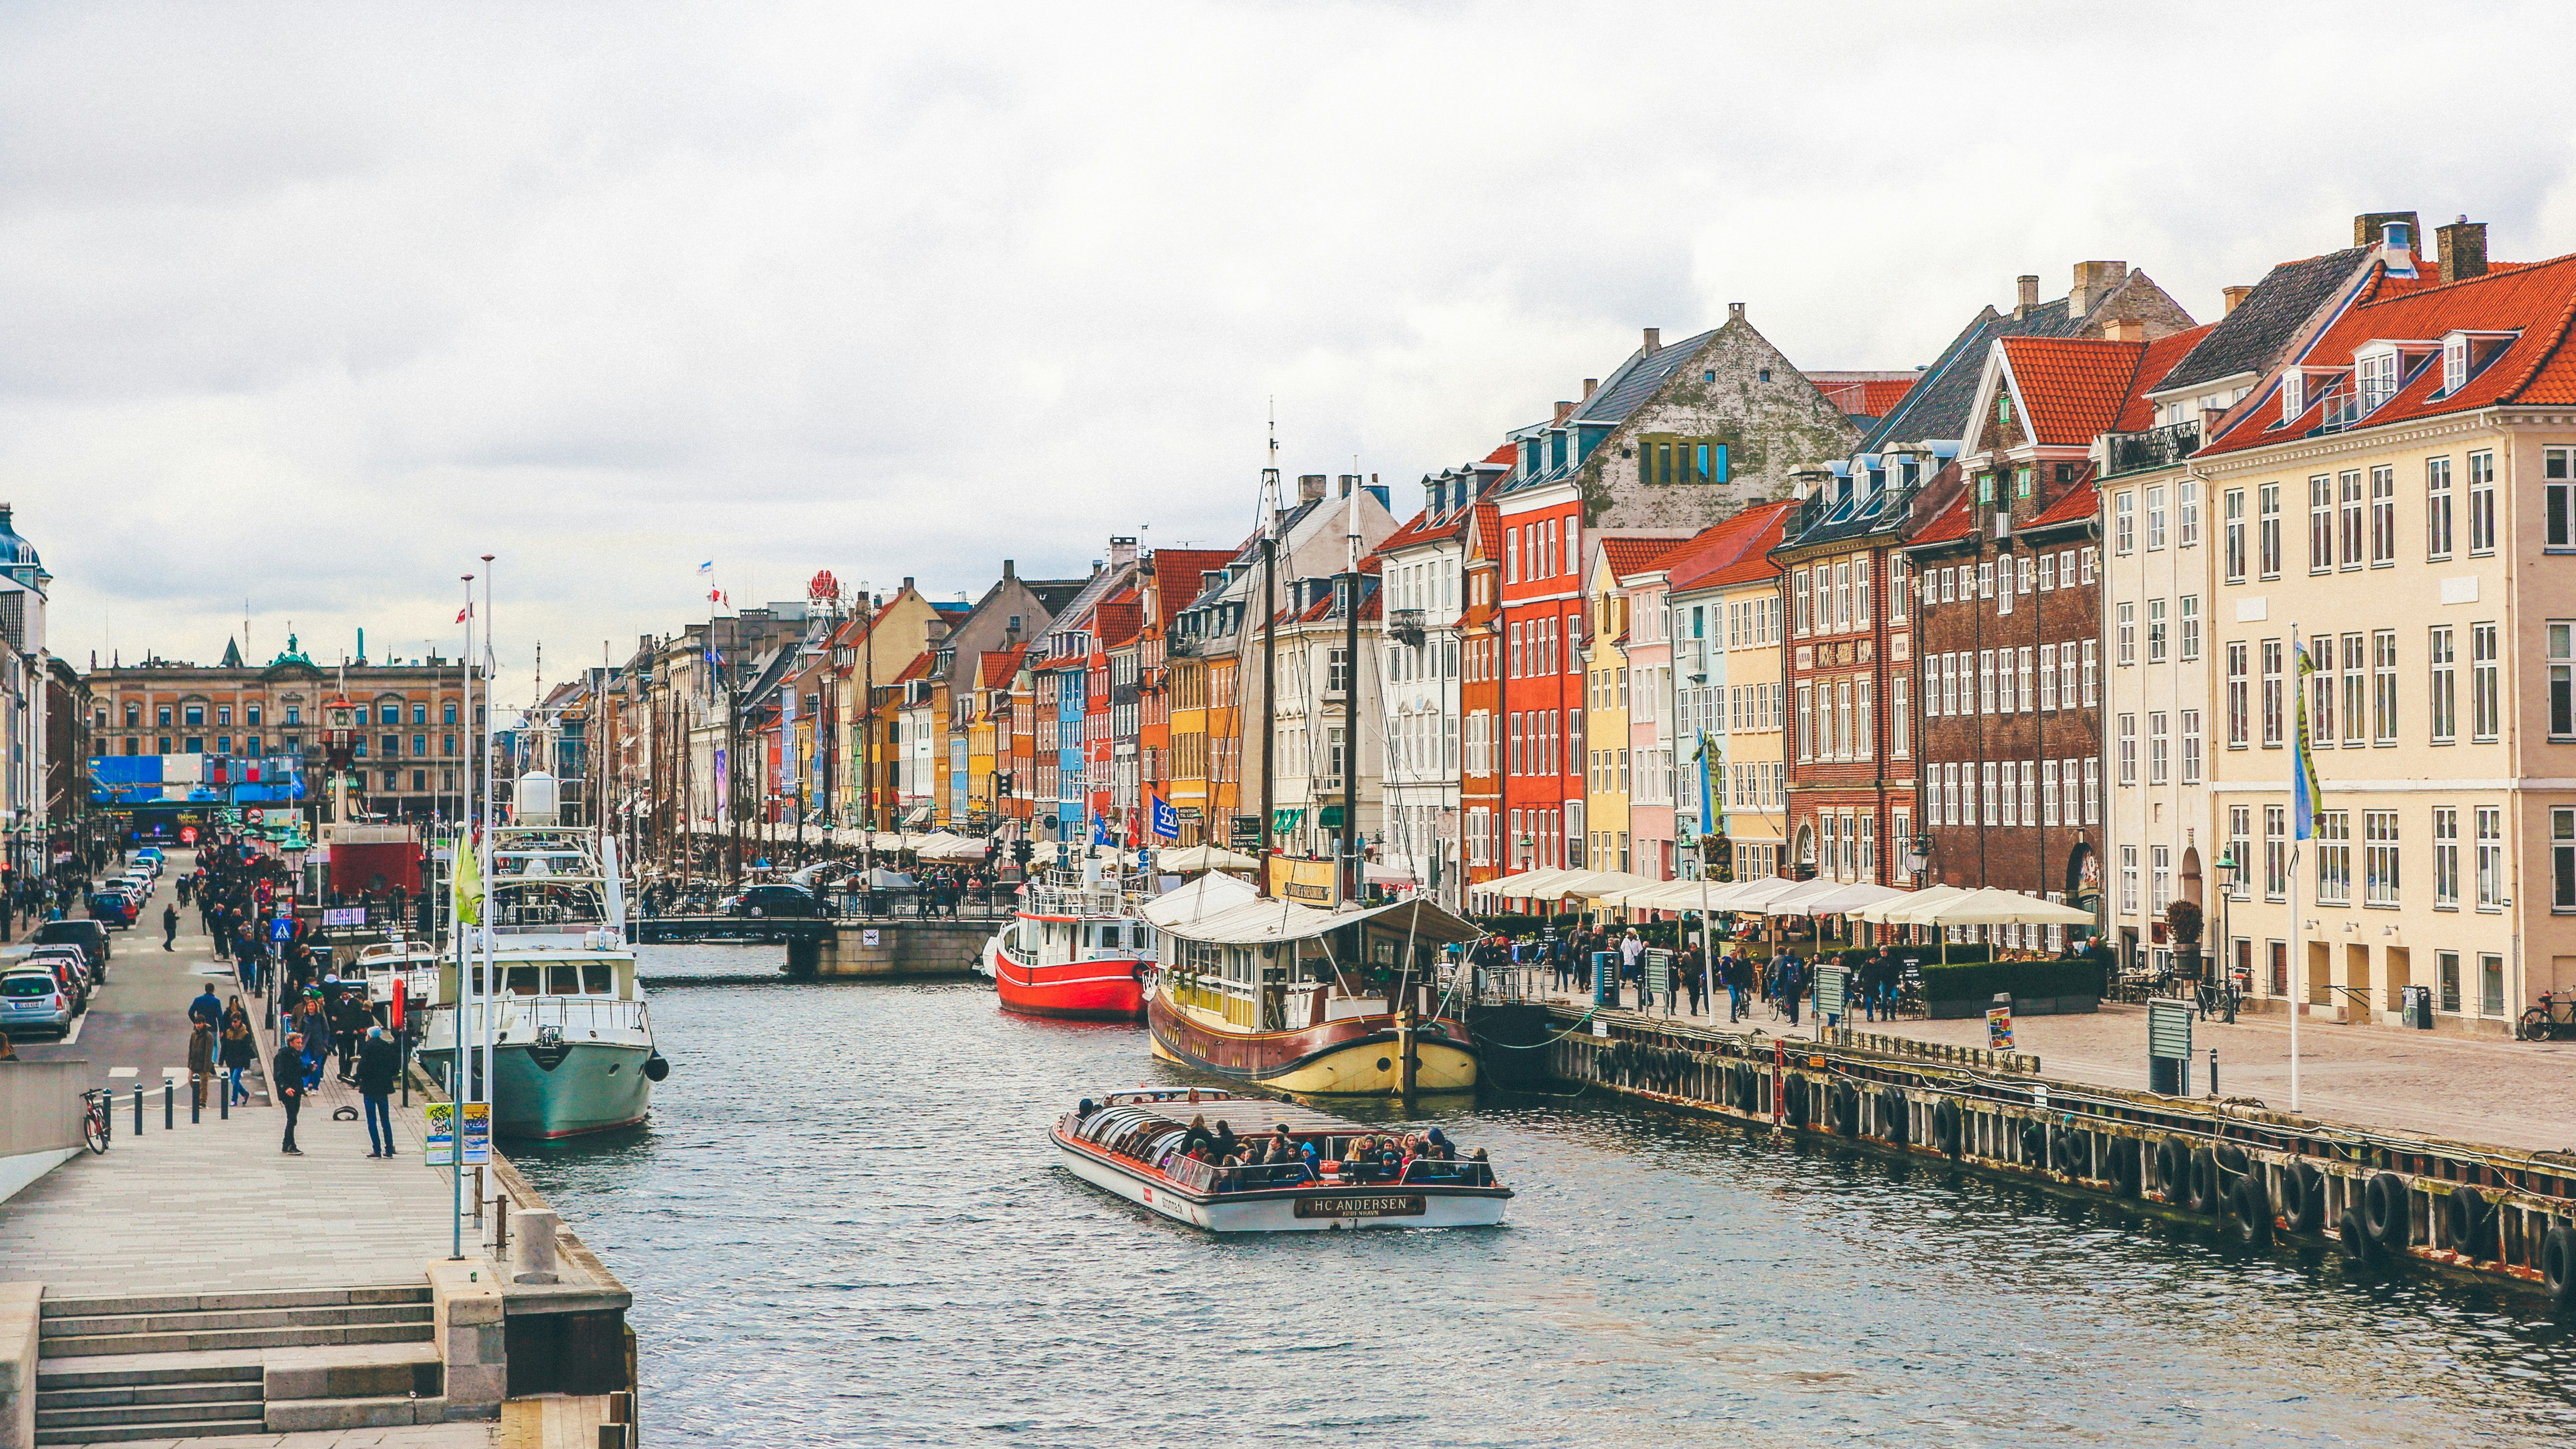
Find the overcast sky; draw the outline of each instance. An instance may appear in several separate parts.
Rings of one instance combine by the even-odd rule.
[[[706,614],[704,560],[737,603],[801,596],[809,574],[980,593],[1007,555],[1028,575],[1079,573],[1116,532],[1159,544],[1234,542],[1249,526],[1272,398],[1287,472],[1377,472],[1409,510],[1423,472],[1473,458],[1629,353],[1645,325],[1677,338],[1721,320],[1731,300],[1802,366],[1915,367],[2026,271],[2059,296],[2076,259],[2125,258],[2203,318],[2273,262],[2347,245],[2356,211],[2482,218],[2500,260],[2576,251],[2570,120],[2537,56],[2566,54],[2565,7],[2485,7],[2457,26],[2437,7],[1764,6],[1402,5],[658,6],[43,5],[0,6],[0,491],[54,574],[53,647],[213,661],[247,612],[263,658],[295,627],[318,661],[454,639],[460,576],[497,554],[499,654],[521,698],[541,639],[548,678]]]

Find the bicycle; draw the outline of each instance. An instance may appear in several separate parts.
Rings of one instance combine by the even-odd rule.
[[[2576,992],[2564,993],[2542,992],[2539,997],[2540,1004],[2524,1012],[2517,1024],[2516,1037],[2529,1042],[2558,1040],[2562,1035],[2576,1037]]]
[[[106,1089],[92,1089],[83,1093],[85,1104],[83,1128],[84,1141],[94,1154],[103,1154],[108,1150],[112,1137],[112,1096]]]
[[[2239,983],[2228,976],[2210,976],[2199,980],[2196,989],[2196,1002],[2200,1019],[2205,1021],[2215,1016],[2220,1017],[2228,1024],[2235,1024],[2242,993]]]

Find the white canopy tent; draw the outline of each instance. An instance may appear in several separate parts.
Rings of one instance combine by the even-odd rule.
[[[1165,850],[1156,853],[1155,862],[1159,869],[1167,872],[1190,874],[1207,871],[1250,871],[1258,869],[1260,862],[1254,857],[1219,846],[1203,844],[1195,846]]]
[[[1548,885],[1557,880],[1580,873],[1555,869],[1540,869],[1503,877],[1493,881],[1469,885],[1468,895],[1520,899],[1544,898]]]
[[[1989,888],[1962,893],[1959,897],[1933,905],[1918,917],[1921,923],[1942,926],[1984,925],[2029,925],[2088,926],[2097,923],[2093,912],[2014,892]]]
[[[1823,896],[1806,899],[1800,904],[1799,913],[1813,916],[1850,915],[1868,907],[1908,893],[1898,889],[1866,882],[1846,883]]]
[[[1905,892],[1852,912],[1856,919],[1876,924],[1904,925],[1917,923],[1917,913],[1967,893],[1961,887],[1937,885],[1911,892]]]
[[[1258,892],[1254,886],[1236,877],[1211,871],[1145,905],[1140,912],[1148,922],[1163,930],[1206,919],[1256,900]]]

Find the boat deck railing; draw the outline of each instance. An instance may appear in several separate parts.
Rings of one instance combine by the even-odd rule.
[[[1164,1174],[1179,1184],[1201,1192],[1225,1193],[1309,1186],[1359,1189],[1413,1186],[1450,1186],[1493,1187],[1495,1183],[1490,1162],[1418,1160],[1409,1166],[1403,1177],[1357,1176],[1342,1171],[1319,1177],[1302,1162],[1225,1166],[1179,1157],[1163,1168]]]
[[[569,1036],[596,1032],[650,1030],[647,1003],[609,998],[563,997],[520,997],[505,995],[496,998],[497,1011],[496,1028],[504,1032],[555,1027]],[[456,1010],[454,1003],[431,1008],[434,1014]]]

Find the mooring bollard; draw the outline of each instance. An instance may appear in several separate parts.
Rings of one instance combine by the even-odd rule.
[[[134,1089],[134,1132],[138,1139],[144,1129],[144,1087],[138,1082]]]

